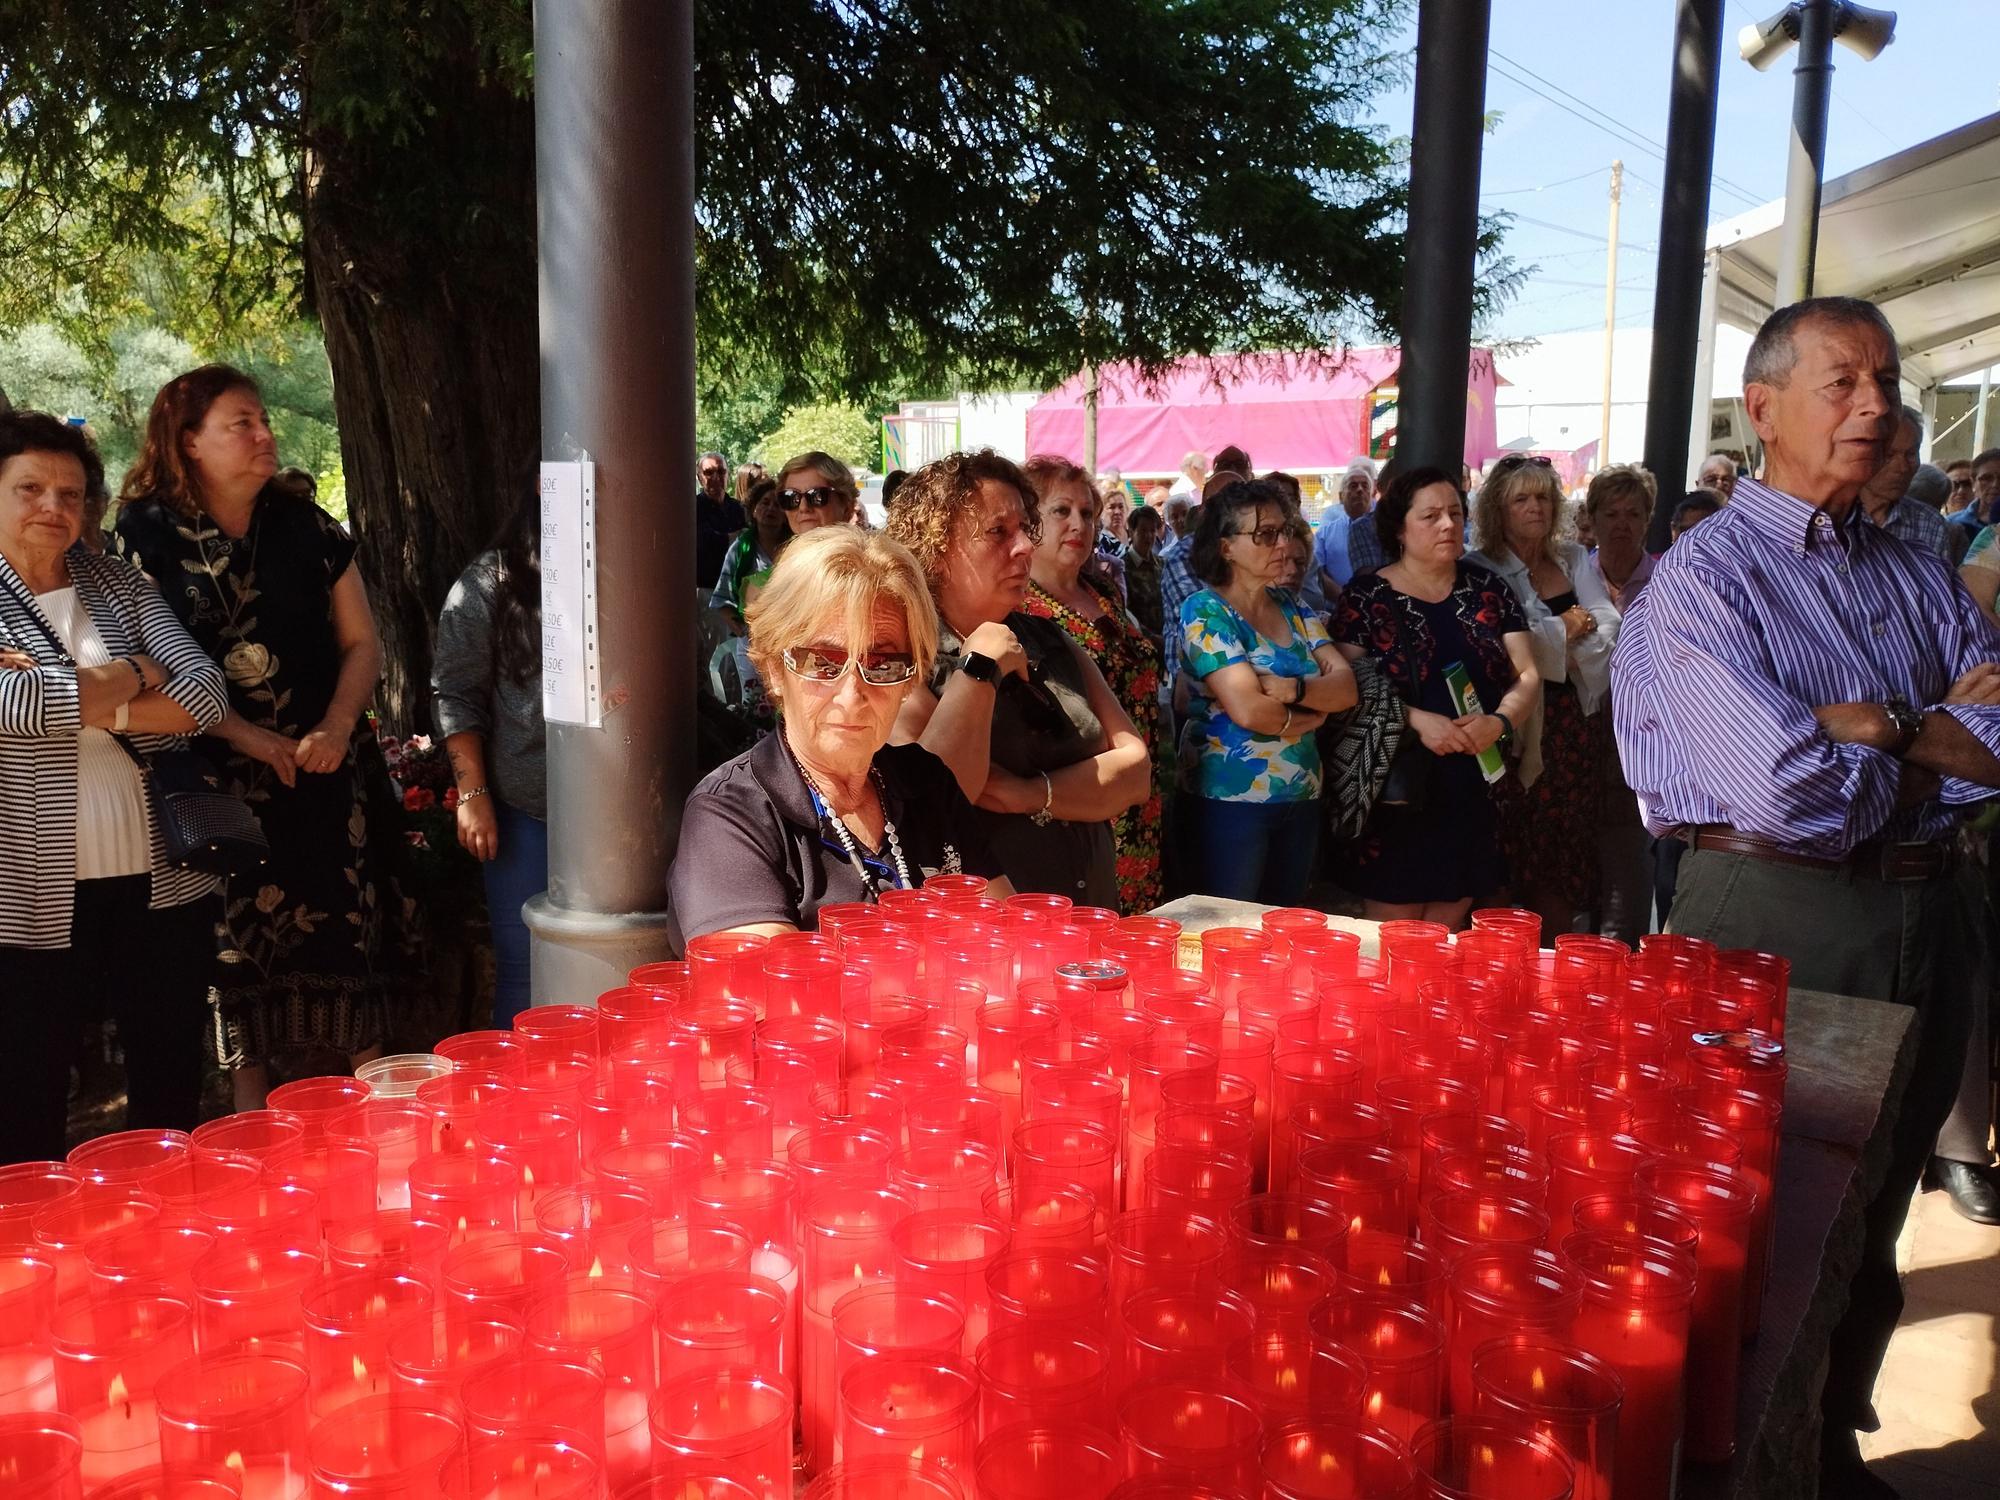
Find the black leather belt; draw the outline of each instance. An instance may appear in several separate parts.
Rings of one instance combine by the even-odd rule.
[[[1756,835],[1744,833],[1726,825],[1682,826],[1677,835],[1693,850],[1741,855],[1777,864],[1828,871],[1846,871],[1892,883],[1920,882],[1946,875],[1955,866],[1957,850],[1951,841],[1915,842],[1872,841],[1857,846],[1846,859],[1833,859],[1803,854]]]

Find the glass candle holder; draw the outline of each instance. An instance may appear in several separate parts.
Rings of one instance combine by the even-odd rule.
[[[1114,1397],[1135,1386],[1174,1380],[1195,1381],[1211,1378],[1224,1365],[1229,1349],[1250,1335],[1257,1322],[1249,1302],[1234,1292],[1206,1290],[1198,1292],[1154,1289],[1135,1293],[1119,1307],[1118,1334],[1121,1354],[1113,1379]]]
[[[29,1250],[35,1244],[32,1222],[37,1213],[55,1203],[79,1195],[82,1180],[63,1163],[29,1161],[0,1167],[0,1255],[10,1255]]]
[[[802,1493],[801,1500],[966,1500],[966,1493],[954,1477],[933,1465],[913,1464],[893,1459],[877,1459],[835,1465],[812,1480]],[[684,1500],[677,1494],[671,1500]]]
[[[800,1194],[809,1204],[823,1192],[838,1188],[882,1189],[888,1187],[890,1159],[896,1149],[888,1133],[864,1121],[817,1121],[790,1143],[784,1157],[800,1184]]]
[[[970,1472],[976,1440],[979,1392],[976,1374],[965,1361],[951,1356],[898,1351],[855,1362],[840,1377],[840,1450],[845,1461],[879,1457],[931,1463],[957,1475]]]
[[[1224,1280],[1229,1290],[1242,1297],[1252,1310],[1257,1328],[1294,1324],[1303,1327],[1312,1307],[1339,1288],[1335,1269],[1322,1255],[1293,1246],[1247,1245],[1233,1242],[1225,1264]]]
[[[1020,1120],[1022,1084],[1019,1055],[1022,1044],[1031,1038],[1052,1036],[1058,1030],[1059,1018],[1054,1006],[1010,999],[988,999],[977,1012],[974,1063],[976,1083],[1002,1097],[1004,1138],[1011,1140],[1013,1128]]]
[[[608,1058],[628,1050],[663,1043],[672,1032],[672,1006],[685,991],[685,986],[664,989],[629,983],[600,994],[597,1001],[598,1043],[602,1056]]]
[[[1492,1339],[1519,1333],[1567,1338],[1581,1303],[1582,1282],[1579,1274],[1555,1254],[1514,1245],[1477,1250],[1462,1257],[1453,1268],[1450,1280],[1447,1392],[1453,1413],[1470,1415],[1476,1410],[1472,1365],[1474,1352]]]
[[[511,1030],[486,1029],[459,1033],[443,1039],[433,1047],[433,1053],[452,1063],[454,1072],[507,1080],[517,1078],[525,1066],[527,1050],[524,1040]]]
[[[413,1276],[434,1288],[438,1285],[445,1253],[446,1234],[441,1226],[414,1224],[407,1210],[379,1212],[373,1219],[335,1227],[326,1237],[325,1246],[328,1268],[333,1272],[364,1270],[395,1271]]]
[[[89,1500],[241,1500],[241,1485],[234,1472],[220,1465],[181,1463],[172,1465],[156,1465],[132,1472],[90,1491]]]
[[[1612,1475],[1612,1490],[1619,1500],[1663,1500],[1674,1492],[1676,1461],[1685,1426],[1685,1378],[1696,1275],[1692,1261],[1662,1241],[1598,1234],[1579,1229],[1564,1242],[1564,1255],[1584,1278],[1584,1294],[1571,1336],[1574,1343],[1603,1362],[1618,1376],[1624,1391]]]
[[[519,1365],[525,1335],[517,1322],[486,1319],[448,1321],[441,1313],[404,1317],[388,1330],[385,1345],[392,1389],[421,1397],[428,1403],[464,1415],[463,1388],[472,1375],[499,1365]]]
[[[413,1100],[419,1085],[434,1078],[449,1075],[454,1065],[451,1060],[433,1053],[402,1053],[382,1056],[361,1064],[355,1071],[356,1078],[370,1086],[370,1099],[392,1099]]]
[[[1575,1469],[1573,1500],[1612,1500],[1611,1483],[1623,1389],[1618,1376],[1600,1360],[1573,1345],[1543,1333],[1523,1332],[1487,1340],[1471,1353],[1470,1372],[1474,1395],[1470,1415],[1505,1417],[1555,1444],[1572,1459]]]
[[[967,921],[950,921],[935,924],[926,930],[925,939],[927,979],[977,985],[989,998],[989,1003],[1013,1004],[1017,941],[1014,933],[998,925]]]
[[[1260,1328],[1231,1348],[1226,1362],[1229,1375],[1257,1406],[1266,1425],[1308,1416],[1323,1415],[1352,1419],[1358,1416],[1366,1383],[1366,1367],[1359,1358],[1339,1345],[1316,1341],[1307,1323],[1298,1320]]]
[[[1631,1135],[1585,1130],[1559,1130],[1550,1135],[1545,1147],[1549,1170],[1546,1206],[1550,1220],[1549,1244],[1559,1245],[1575,1226],[1574,1209],[1578,1199],[1599,1194],[1628,1192],[1636,1169],[1651,1157],[1651,1150]]]
[[[1359,1357],[1368,1371],[1361,1402],[1361,1417],[1405,1442],[1441,1412],[1446,1334],[1444,1321],[1424,1306],[1392,1294],[1368,1293],[1325,1302],[1312,1314],[1312,1332],[1323,1341],[1340,1345]]]
[[[87,1295],[89,1286],[87,1253],[92,1244],[109,1236],[155,1224],[161,1216],[161,1199],[141,1189],[118,1186],[89,1185],[76,1194],[50,1202],[33,1216],[33,1253],[54,1267],[56,1299],[61,1303]]]
[[[1737,1391],[1750,1234],[1757,1198],[1749,1179],[1737,1171],[1657,1160],[1641,1167],[1635,1177],[1635,1191],[1642,1200],[1660,1203],[1686,1215],[1697,1224],[1696,1279],[1688,1341],[1686,1457],[1698,1463],[1724,1463],[1734,1454]]]
[[[535,1223],[536,1210],[545,1197],[555,1191],[576,1185],[582,1178],[580,1107],[548,1106],[517,1097],[484,1112],[475,1127],[475,1140],[488,1157],[514,1170],[518,1195],[515,1222],[524,1226]]]
[[[1363,1231],[1350,1235],[1347,1244],[1347,1265],[1340,1278],[1341,1289],[1350,1294],[1390,1294],[1424,1307],[1442,1319],[1446,1313],[1449,1268],[1440,1249],[1382,1231]]]
[[[659,1297],[690,1275],[708,1271],[749,1271],[752,1247],[746,1235],[735,1227],[720,1224],[698,1225],[682,1220],[658,1219],[637,1226],[632,1234],[630,1253],[634,1286],[650,1301],[657,1303]]]
[[[1422,1222],[1422,1209],[1429,1199],[1448,1192],[1471,1191],[1539,1207],[1547,1200],[1550,1169],[1547,1155],[1522,1146],[1490,1146],[1481,1148],[1457,1149],[1444,1152],[1433,1165],[1429,1188],[1420,1202],[1418,1218]]]
[[[885,1036],[906,1026],[923,1024],[928,1018],[928,1010],[922,1003],[907,994],[898,992],[852,998],[845,1003],[842,1011],[844,1036],[842,1066],[845,1080],[851,1085],[872,1079],[883,1050]]]
[[[1471,1110],[1461,1111],[1440,1111],[1425,1116],[1420,1123],[1418,1137],[1418,1195],[1420,1201],[1429,1194],[1438,1160],[1445,1154],[1466,1151],[1483,1151],[1505,1146],[1526,1147],[1526,1130],[1504,1117]]]
[[[864,1287],[846,1294],[836,1306],[833,1314],[834,1347],[833,1385],[834,1401],[832,1440],[822,1448],[828,1461],[843,1457],[839,1407],[841,1384],[855,1364],[896,1352],[941,1359],[954,1358],[964,1342],[964,1314],[950,1298],[889,1284]]]
[[[1764,1289],[1776,1221],[1773,1210],[1783,1102],[1746,1090],[1706,1082],[1680,1090],[1676,1100],[1681,1109],[1698,1114],[1727,1130],[1740,1143],[1743,1155],[1738,1167],[1756,1191],[1757,1205],[1750,1228],[1750,1252],[1745,1277],[1744,1340],[1754,1337],[1760,1325]]]
[[[1408,1495],[1414,1482],[1414,1471],[1406,1446],[1388,1435],[1354,1420],[1325,1415],[1287,1422],[1268,1433],[1261,1450],[1265,1500],[1372,1500]]]
[[[359,1124],[367,1099],[373,1095],[371,1086],[359,1078],[344,1076],[325,1076],[301,1079],[272,1088],[266,1098],[267,1109],[294,1115],[305,1126],[305,1138],[309,1141],[325,1135],[352,1135]]]
[[[586,1446],[602,1456],[605,1427],[606,1381],[596,1368],[586,1363],[541,1354],[491,1362],[467,1373],[460,1384],[460,1400],[467,1431],[475,1447],[548,1425],[583,1434]],[[627,1451],[632,1446],[629,1433],[622,1438]]]
[[[1641,1199],[1634,1193],[1618,1194],[1597,1194],[1578,1199],[1573,1209],[1576,1228],[1562,1243],[1566,1256],[1571,1237],[1580,1234],[1649,1239],[1684,1260],[1691,1269],[1694,1265],[1698,1230],[1693,1218],[1656,1199]]]
[[[1321,1256],[1336,1272],[1345,1266],[1348,1225],[1335,1211],[1319,1201],[1294,1194],[1262,1193],[1248,1196],[1230,1207],[1225,1226],[1232,1253],[1238,1257],[1262,1249],[1297,1249]]]
[[[82,1500],[84,1492],[81,1474],[83,1448],[77,1421],[65,1415],[51,1412],[0,1415],[0,1475],[7,1477],[10,1500]]]
[[[1024,1120],[1014,1131],[1012,1164],[1014,1189],[1023,1201],[1074,1186],[1090,1193],[1098,1208],[1095,1234],[1108,1230],[1110,1217],[1117,1199],[1117,1142],[1099,1123],[1059,1114]],[[1110,1102],[1115,1109],[1115,1092]]]
[[[467,1457],[465,1488],[452,1493],[452,1500],[462,1494],[466,1500],[598,1500],[605,1492],[605,1480],[600,1459],[577,1434],[551,1427],[536,1432],[520,1434],[472,1448]]]
[[[695,1002],[739,1002],[760,1005],[763,952],[769,943],[764,935],[719,932],[697,936],[685,945],[689,992]]]
[[[196,1128],[190,1138],[190,1154],[195,1160],[212,1159],[236,1160],[247,1158],[260,1164],[274,1152],[305,1139],[305,1125],[298,1117],[288,1112],[267,1109],[238,1112],[206,1123]]]
[[[1102,1500],[1122,1477],[1123,1465],[1117,1442],[1096,1427],[1081,1422],[1021,1423],[989,1436],[977,1448],[973,1465],[973,1483],[978,1500]]]
[[[1193,1116],[1161,1116],[1159,1126],[1176,1138],[1156,1141],[1145,1167],[1146,1202],[1151,1210],[1198,1215],[1220,1222],[1230,1206],[1250,1193],[1252,1174],[1247,1153],[1217,1148],[1212,1140],[1201,1139],[1214,1133]],[[1247,1121],[1241,1144],[1248,1145]]]
[[[1101,1243],[1096,1195],[1085,1189],[1067,1184],[1028,1194],[1009,1184],[998,1184],[981,1198],[984,1216],[1009,1228],[1009,1251],[1088,1254]]]
[[[990,1327],[995,1329],[1020,1320],[1052,1320],[1080,1329],[1103,1331],[1109,1312],[1105,1262],[1089,1255],[1056,1253],[1010,1253],[996,1258],[986,1269]]]
[[[1505,1495],[1511,1500],[1572,1500],[1575,1469],[1568,1456],[1555,1444],[1526,1427],[1502,1418],[1453,1416],[1433,1422],[1411,1439],[1410,1456],[1427,1500],[1479,1500],[1483,1497]]]
[[[834,1182],[818,1190],[805,1212],[800,1356],[798,1370],[803,1441],[809,1469],[832,1462],[838,1407],[833,1313],[843,1298],[860,1287],[893,1281],[897,1264],[891,1237],[893,1225],[912,1211],[911,1198],[899,1190]]]
[[[1425,1204],[1421,1215],[1424,1242],[1438,1246],[1449,1265],[1474,1250],[1498,1244],[1538,1249],[1548,1241],[1549,1217],[1540,1207],[1489,1190],[1452,1188],[1439,1191]]]
[[[764,1160],[773,1156],[775,1148],[775,1111],[770,1099],[757,1090],[735,1087],[709,1089],[681,1101],[678,1113],[679,1127],[717,1167],[731,1160]]]
[[[913,1143],[891,1158],[891,1180],[909,1196],[920,1210],[976,1210],[984,1192],[997,1180],[999,1165],[998,1151],[978,1142],[939,1141]],[[1003,1100],[1003,1120],[1007,1111]]]
[[[979,1344],[974,1361],[981,1387],[979,1428],[982,1439],[1014,1425],[1077,1422],[1101,1428],[1108,1418],[1107,1397],[1111,1366],[1110,1352],[1103,1339],[1048,1323],[1029,1322],[998,1329]]]
[[[126,1293],[148,1293],[172,1298],[192,1306],[194,1299],[193,1267],[215,1244],[215,1235],[198,1227],[156,1225],[94,1241],[86,1252],[91,1298],[100,1299]],[[0,1376],[0,1392],[7,1388],[4,1376]]]
[[[653,1218],[652,1200],[645,1192],[623,1187],[586,1184],[550,1192],[536,1207],[536,1223],[541,1233],[555,1242],[562,1250],[569,1264],[588,1276],[629,1277],[632,1273],[631,1245],[635,1229]]]
[[[520,1169],[515,1165],[468,1152],[439,1153],[413,1164],[410,1177],[411,1217],[414,1224],[435,1226],[444,1232],[447,1249],[455,1249],[484,1234],[497,1231],[510,1232],[518,1229],[521,1194]]]
[[[247,1186],[229,1189],[207,1199],[201,1211],[202,1219],[223,1243],[253,1243],[313,1251],[321,1246],[324,1234],[317,1191],[301,1180],[264,1180]],[[357,1223],[360,1219],[348,1219],[343,1224]]]
[[[54,1267],[33,1255],[9,1254],[0,1257],[0,1414],[55,1410],[57,1406],[54,1378],[52,1323],[56,1308]]]
[[[194,1268],[196,1341],[204,1354],[240,1347],[247,1351],[280,1353],[302,1361],[304,1341],[302,1299],[322,1273],[319,1252],[237,1238],[220,1241]]]
[[[1122,1214],[1111,1226],[1108,1242],[1109,1293],[1112,1307],[1120,1308],[1133,1293],[1151,1289],[1197,1291],[1218,1287],[1228,1243],[1219,1225],[1207,1219],[1170,1212],[1139,1211]]]
[[[115,1186],[151,1188],[155,1179],[170,1172],[191,1153],[189,1134],[176,1130],[130,1130],[97,1137],[72,1149],[65,1162],[84,1182]]]
[[[315,1422],[306,1444],[314,1500],[357,1497],[373,1500],[428,1500],[464,1484],[467,1451],[463,1429],[455,1415],[407,1395],[373,1396],[344,1406]]]
[[[1129,1476],[1160,1475],[1246,1494],[1259,1484],[1261,1457],[1261,1424],[1256,1409],[1245,1397],[1210,1383],[1171,1382],[1134,1387],[1118,1404],[1119,1434]]]
[[[467,1069],[460,1064],[452,1074],[420,1084],[415,1098],[430,1119],[430,1154],[440,1156],[477,1152],[474,1130],[483,1113],[517,1097],[516,1073],[505,1078],[490,1072]]]
[[[375,1147],[377,1162],[375,1207],[378,1211],[407,1209],[409,1201],[408,1173],[416,1160],[431,1153],[431,1119],[428,1111],[412,1095],[373,1096],[364,1110],[361,1136]]]
[[[1353,1052],[1331,1045],[1282,1047],[1274,1058],[1271,1103],[1272,1126],[1268,1182],[1278,1191],[1291,1191],[1297,1149],[1296,1111],[1303,1106],[1361,1102],[1363,1066]]]
[[[797,1296],[801,1244],[795,1214],[797,1181],[789,1169],[779,1161],[732,1163],[723,1168],[702,1173],[689,1190],[689,1223],[739,1228],[751,1242],[749,1270],[783,1285],[789,1297]]]
[[[529,1349],[601,1370],[605,1381],[604,1451],[609,1479],[615,1488],[645,1475],[650,1461],[650,1444],[646,1422],[647,1405],[657,1385],[657,1358],[651,1305],[637,1291],[573,1276],[530,1306],[525,1323]]]
[[[299,1500],[308,1486],[307,1441],[311,1423],[308,1407],[308,1379],[302,1364],[266,1354],[204,1355],[170,1370],[156,1386],[163,1463],[197,1462],[219,1465],[240,1477],[243,1500]]]
[[[696,1078],[699,1089],[721,1088],[726,1084],[731,1061],[754,1067],[755,1028],[759,1018],[755,1006],[740,1000],[698,998],[698,994],[676,1004],[674,1012],[675,1030],[694,1039],[696,1050]]]
[[[1345,1143],[1312,1146],[1300,1154],[1296,1175],[1298,1192],[1328,1204],[1345,1219],[1352,1231],[1373,1230],[1404,1236],[1411,1230],[1411,1174],[1408,1156],[1384,1147]]]
[[[662,1218],[685,1217],[689,1192],[698,1175],[711,1165],[693,1141],[681,1136],[626,1142],[603,1150],[594,1161],[594,1176],[604,1186],[645,1195],[655,1216]]]
[[[318,1418],[358,1398],[389,1393],[394,1387],[388,1355],[389,1334],[399,1321],[429,1313],[432,1293],[424,1283],[400,1274],[362,1271],[329,1277],[307,1292],[303,1300],[304,1350],[313,1415]]]
[[[641,964],[628,971],[626,984],[668,995],[684,992],[689,985],[689,968],[686,960],[663,960]]]
[[[889,1235],[897,1284],[950,1297],[966,1316],[962,1352],[975,1350],[988,1332],[991,1311],[985,1271],[1007,1248],[1009,1235],[1005,1225],[985,1218],[982,1211],[931,1210],[904,1216],[891,1227]]]
[[[83,1445],[82,1477],[90,1487],[162,1461],[156,1388],[165,1374],[195,1354],[192,1314],[186,1302],[147,1293],[126,1293],[101,1299],[81,1299],[57,1310],[51,1327],[56,1392],[60,1409],[77,1421]]]
[[[321,1228],[372,1217],[378,1207],[379,1153],[372,1141],[358,1136],[328,1134],[273,1151],[264,1162],[267,1181],[304,1184],[315,1194]],[[356,1126],[365,1127],[365,1105]]]
[[[561,1288],[569,1274],[583,1275],[586,1268],[573,1265],[560,1242],[538,1232],[493,1232],[474,1237],[445,1255],[440,1278],[441,1306],[449,1322],[491,1318],[522,1319],[533,1302]]]
[[[793,1369],[794,1359],[790,1304],[782,1288],[765,1278],[744,1272],[709,1272],[687,1277],[659,1300],[655,1316],[662,1376],[742,1365],[782,1374]]]

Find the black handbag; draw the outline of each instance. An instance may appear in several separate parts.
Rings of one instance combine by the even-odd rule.
[[[137,767],[153,818],[162,835],[167,863],[177,868],[226,875],[252,870],[268,861],[271,846],[255,813],[241,799],[222,789],[218,775],[204,756],[187,749],[169,749],[142,756],[120,733],[110,737]],[[29,600],[28,615],[64,664],[75,669],[76,663]]]

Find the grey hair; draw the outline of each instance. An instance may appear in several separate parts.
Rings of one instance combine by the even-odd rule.
[[[1359,473],[1364,475],[1373,483],[1377,475],[1377,469],[1373,460],[1365,456],[1360,456],[1351,461],[1344,471],[1342,478],[1343,485],[1347,478]]]
[[[1775,310],[1758,330],[1747,353],[1742,377],[1744,385],[1757,384],[1783,389],[1797,363],[1796,333],[1802,325],[1820,320],[1840,326],[1866,325],[1877,329],[1887,337],[1893,350],[1896,345],[1895,332],[1886,317],[1876,305],[1861,298],[1842,296],[1811,297]]]
[[[1734,472],[1738,466],[1736,460],[1726,453],[1718,452],[1712,452],[1703,459],[1698,468],[1704,470],[1712,463],[1719,461],[1727,465]]]
[[[1924,463],[1917,467],[1908,483],[1907,492],[1908,497],[1932,509],[1941,509],[1951,493],[1951,479],[1945,471],[1932,464]]]
[[[1183,456],[1179,467],[1184,470],[1192,465],[1206,470],[1210,461],[1208,455],[1204,452],[1196,450],[1191,450]]]

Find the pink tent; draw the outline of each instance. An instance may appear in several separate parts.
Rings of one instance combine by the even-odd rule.
[[[1401,361],[1399,348],[1350,348],[1341,364],[1321,366],[1294,354],[1182,360],[1164,374],[1156,390],[1148,388],[1131,365],[1101,367],[1097,464],[1131,473],[1172,473],[1191,449],[1211,455],[1231,443],[1247,450],[1258,468],[1310,472],[1338,469],[1360,453],[1379,450],[1381,436],[1394,430],[1393,379]],[[1084,450],[1086,381],[1078,374],[1041,398],[1027,414],[1027,450],[1080,457]],[[1465,459],[1478,468],[1498,453],[1494,404],[1496,374],[1490,351],[1474,349],[1469,370]]]

